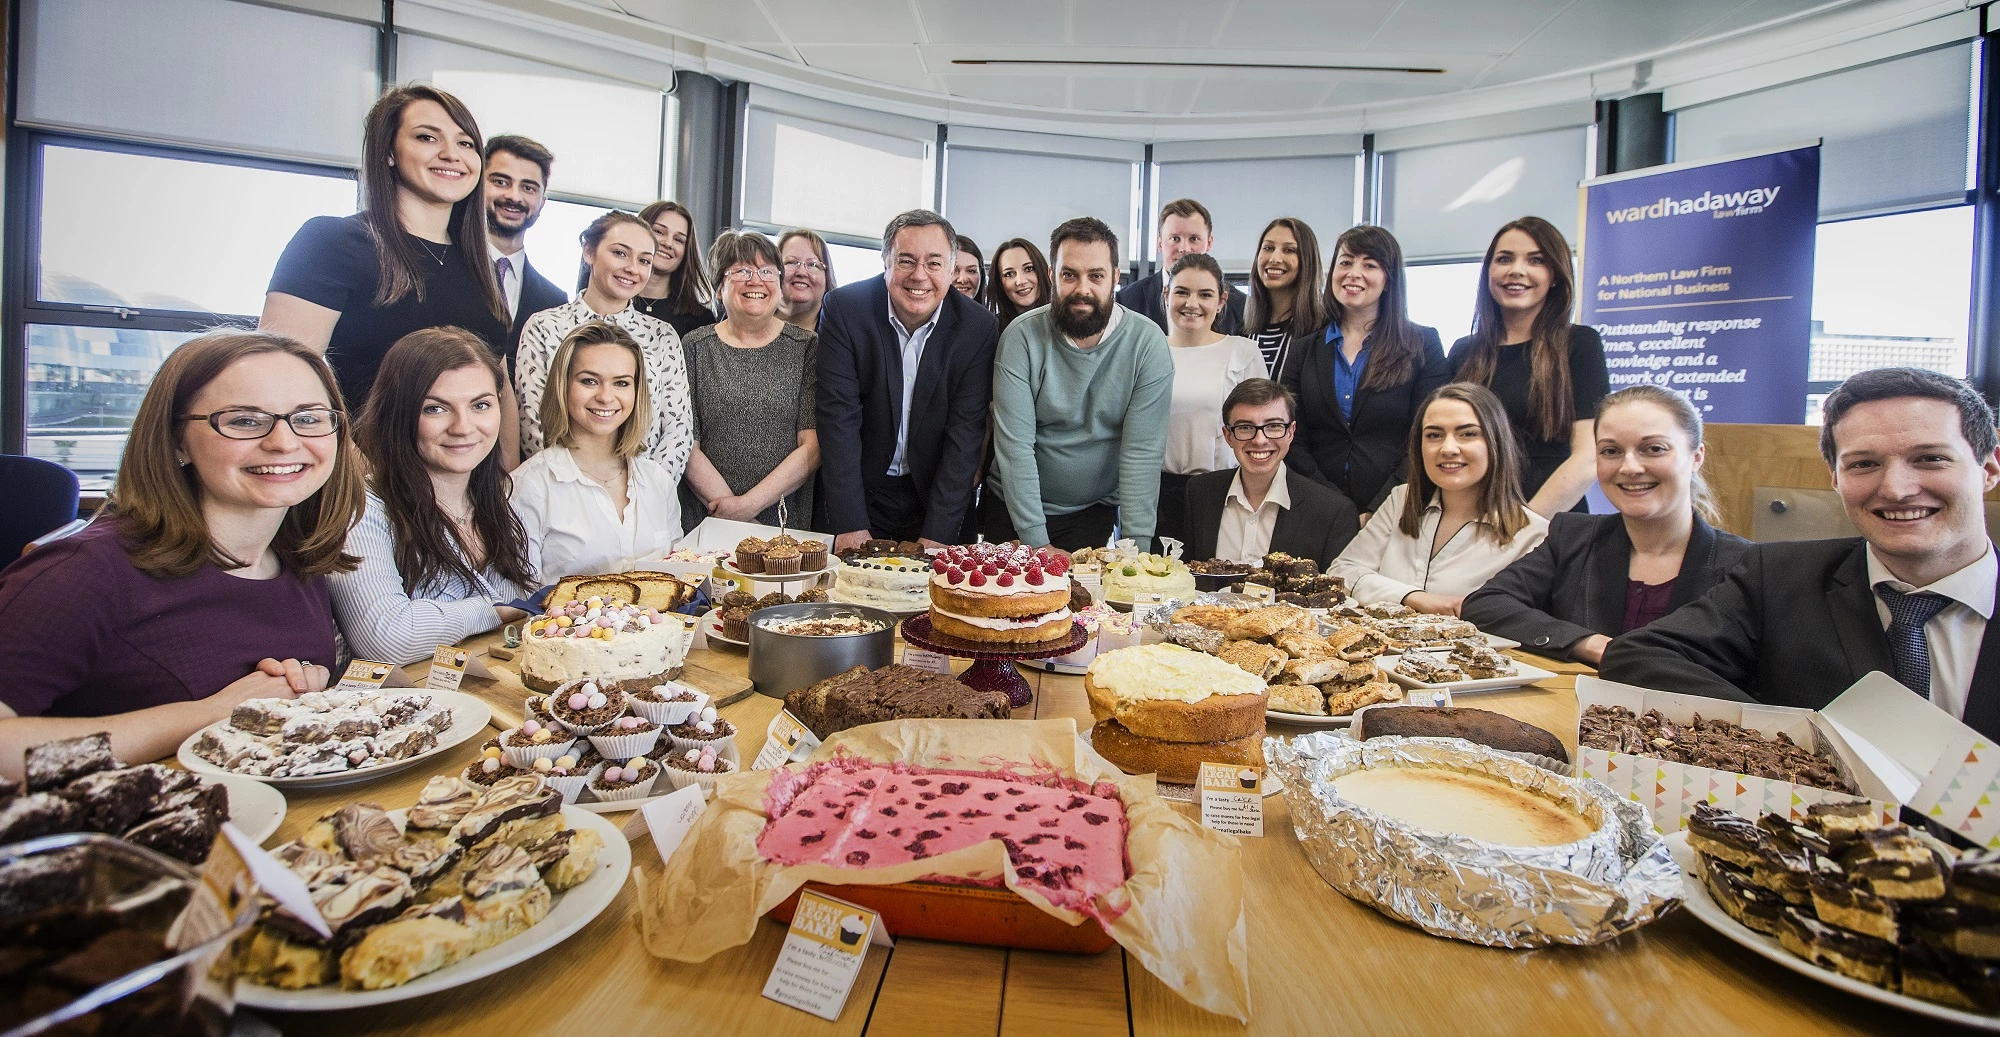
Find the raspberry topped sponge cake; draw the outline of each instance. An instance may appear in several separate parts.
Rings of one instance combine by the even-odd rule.
[[[946,549],[932,558],[929,619],[937,634],[968,641],[1002,644],[1028,644],[1061,639],[1068,634],[1073,616],[1070,607],[1069,558],[1056,550],[984,543]]]

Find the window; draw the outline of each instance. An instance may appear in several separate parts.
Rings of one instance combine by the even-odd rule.
[[[1924,367],[1962,378],[1966,374],[1972,264],[1973,208],[1955,207],[1820,224],[1817,235],[1808,384],[1808,423],[1818,424],[1818,401],[1849,375],[1871,368],[1902,365]]]
[[[1475,261],[1411,266],[1406,268],[1408,313],[1415,323],[1436,328],[1447,354],[1456,341],[1470,333],[1477,296],[1481,283],[1481,262]]]
[[[843,286],[860,282],[881,275],[884,271],[882,253],[879,248],[869,248],[829,242],[828,251],[837,285]]]
[[[525,250],[529,261],[536,270],[573,298],[578,292],[582,258],[581,233],[595,220],[609,210],[602,207],[548,199],[534,226],[526,233]]]
[[[744,222],[784,227],[798,226],[863,237],[878,237],[891,218],[910,209],[932,207],[934,193],[932,155],[934,144],[752,107],[748,112],[742,211]]]
[[[1046,252],[1051,231],[1068,219],[1087,216],[1101,220],[1119,237],[1119,260],[1127,265],[1143,252],[1134,218],[1138,165],[1134,161],[1019,151],[964,147],[948,143],[945,214],[958,232],[973,239],[989,257],[997,243],[1018,237],[1033,241]]]
[[[302,223],[315,216],[351,214],[357,208],[357,185],[348,175],[332,171],[203,160],[151,149],[29,136],[31,196],[40,202],[29,215],[30,298],[26,299],[26,452],[65,463],[92,485],[102,486],[116,469],[131,420],[158,366],[170,351],[192,336],[222,323],[254,323],[278,256]]]
[[[1357,162],[1354,155],[1333,155],[1157,163],[1153,211],[1148,216],[1152,233],[1139,251],[1157,259],[1158,210],[1166,203],[1186,196],[1202,203],[1214,217],[1214,242],[1209,252],[1228,270],[1250,270],[1261,231],[1275,217],[1292,216],[1307,222],[1319,240],[1323,260],[1330,262],[1334,240],[1359,219],[1355,209]]]
[[[1574,245],[1578,213],[1577,187],[1588,161],[1587,128],[1577,127],[1385,152],[1381,157],[1381,222],[1397,236],[1407,258],[1414,260],[1482,255],[1495,229],[1526,214],[1541,216],[1557,226]]]

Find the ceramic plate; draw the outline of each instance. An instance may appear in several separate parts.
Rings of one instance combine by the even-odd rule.
[[[1748,928],[1729,916],[1709,895],[1698,873],[1697,854],[1688,845],[1685,830],[1668,835],[1666,842],[1683,871],[1683,901],[1689,912],[1722,935],[1745,948],[1795,972],[1856,995],[1918,1014],[1972,1028],[2000,1033],[2000,1018],[1961,1010],[1893,992],[1816,965],[1785,950],[1776,939]]]
[[[1425,683],[1396,672],[1395,668],[1400,656],[1377,656],[1376,663],[1391,679],[1407,688],[1436,691],[1445,690],[1454,695],[1516,689],[1557,675],[1552,672],[1524,663],[1517,659],[1513,660],[1517,673],[1507,676],[1440,683]],[[1417,654],[1442,654],[1418,652]]]
[[[1351,713],[1336,716],[1308,715],[1267,709],[1267,721],[1302,727],[1345,727],[1350,725],[1356,716],[1370,708],[1390,708],[1407,705],[1422,706],[1451,706],[1451,699],[1449,690],[1407,689],[1403,701],[1371,704]]]
[[[816,569],[802,571],[798,573],[781,575],[765,573],[753,573],[745,572],[737,568],[732,557],[724,560],[721,564],[725,571],[757,582],[781,583],[811,579],[832,572],[832,557],[830,554],[828,564]]]
[[[1505,650],[1520,647],[1522,643],[1496,634],[1482,632],[1481,636],[1489,646],[1497,650]],[[1384,651],[1384,655],[1400,654],[1404,649],[1392,645]],[[1418,648],[1417,651],[1430,651],[1433,649]]]
[[[747,642],[735,640],[722,635],[719,617],[719,609],[712,609],[701,618],[702,628],[708,640],[740,648],[748,648]]]
[[[562,813],[569,828],[595,830],[603,840],[595,873],[579,885],[557,896],[549,913],[541,922],[508,940],[456,964],[395,988],[367,991],[345,990],[336,985],[293,991],[239,982],[236,987],[237,1003],[248,1007],[284,1011],[330,1011],[394,1002],[420,997],[486,977],[550,950],[591,921],[609,905],[623,887],[631,867],[630,845],[618,826],[592,812],[566,807]],[[400,826],[405,812],[397,809],[389,814]]]
[[[188,770],[205,775],[240,777],[283,789],[309,789],[366,782],[419,765],[484,731],[491,718],[490,707],[480,699],[460,692],[428,691],[435,701],[452,709],[453,721],[449,729],[438,736],[438,743],[433,749],[403,760],[388,761],[372,767],[304,777],[269,777],[229,772],[195,755],[194,746],[206,730],[228,724],[225,720],[196,731],[182,743],[177,754],[177,761]]]
[[[259,845],[272,836],[282,824],[289,806],[282,792],[252,777],[239,775],[203,773],[204,780],[220,784],[228,789],[229,803],[229,821]]]

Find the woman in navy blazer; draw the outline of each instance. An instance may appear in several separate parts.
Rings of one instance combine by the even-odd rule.
[[[1389,231],[1365,224],[1346,231],[1337,241],[1327,287],[1332,321],[1323,331],[1293,348],[1278,379],[1296,394],[1299,404],[1295,441],[1286,463],[1297,473],[1341,491],[1359,507],[1364,521],[1403,477],[1408,440],[1420,402],[1449,380],[1449,369],[1437,330],[1410,322],[1407,312],[1407,286],[1401,248]]]
[[[1703,455],[1701,418],[1684,396],[1664,388],[1642,384],[1608,395],[1600,404],[1594,426],[1597,478],[1617,514],[1557,513],[1541,546],[1500,572],[1464,601],[1462,616],[1485,631],[1520,641],[1530,650],[1597,666],[1612,638],[1642,626],[1702,596],[1743,559],[1750,545],[1743,539],[1710,526],[1701,513],[1714,513],[1712,496],[1699,471]]]

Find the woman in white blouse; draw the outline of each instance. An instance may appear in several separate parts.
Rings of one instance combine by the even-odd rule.
[[[1489,389],[1470,383],[1452,383],[1435,390],[1419,409],[1420,419],[1411,434],[1407,469],[1412,480],[1395,488],[1330,569],[1346,580],[1354,597],[1362,602],[1398,602],[1425,613],[1458,615],[1465,597],[1513,561],[1534,549],[1546,536],[1549,521],[1527,508],[1520,489],[1521,458],[1502,403]]]
[[[690,396],[684,354],[673,326],[639,311],[631,302],[650,278],[656,239],[652,228],[630,213],[611,211],[598,218],[581,234],[585,268],[582,289],[574,302],[537,313],[525,323],[516,362],[515,384],[521,410],[521,455],[524,460],[543,448],[548,438],[540,414],[554,355],[567,334],[585,322],[602,321],[623,329],[643,349],[651,416],[644,432],[643,455],[659,463],[676,487],[685,472],[693,442]]]
[[[1157,535],[1187,542],[1186,489],[1190,476],[1236,467],[1235,457],[1215,418],[1234,387],[1245,379],[1270,377],[1255,341],[1239,336],[1227,336],[1215,330],[1215,322],[1226,301],[1229,288],[1219,263],[1207,254],[1191,253],[1182,256],[1169,272],[1164,289],[1164,307],[1169,320],[1168,338],[1175,374],[1172,402],[1157,509]]]
[[[649,375],[641,346],[624,329],[606,322],[589,322],[570,332],[555,350],[538,418],[549,444],[514,473],[511,500],[526,533],[530,564],[540,585],[567,576],[622,571],[668,552],[682,531],[676,485],[662,465],[641,453],[650,419]]]
[[[508,478],[496,449],[503,418],[501,367],[482,339],[458,327],[437,327],[406,334],[385,355],[355,433],[370,468],[365,514],[347,536],[346,551],[361,560],[357,570],[328,577],[335,617],[348,646],[357,658],[400,665],[429,658],[439,644],[454,643],[525,615],[506,603],[517,601],[532,584],[525,533],[507,499]]]

